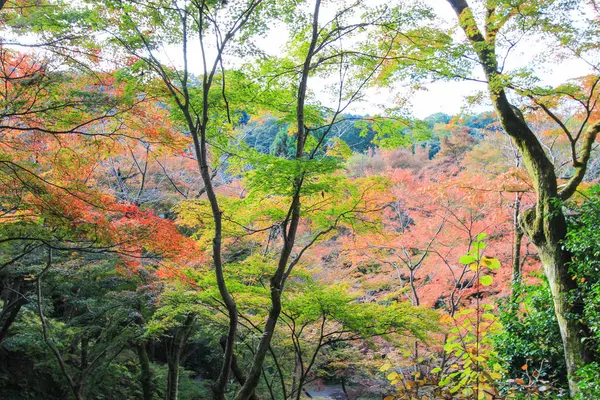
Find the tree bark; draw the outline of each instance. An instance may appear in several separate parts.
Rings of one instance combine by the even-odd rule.
[[[14,299],[7,304],[5,303],[2,313],[0,315],[0,344],[7,337],[9,328],[15,320],[20,310],[23,305],[27,304],[27,299],[23,297],[18,297],[20,298]]]
[[[545,274],[548,280],[552,295],[556,315],[563,343],[565,361],[567,367],[569,386],[572,398],[576,396],[578,392],[577,380],[575,378],[574,372],[582,366],[595,361],[595,353],[587,347],[582,339],[589,336],[588,327],[580,322],[583,309],[582,304],[573,304],[570,292],[578,288],[568,272],[568,264],[570,260],[570,254],[563,249],[562,242],[558,241],[551,243],[547,243],[537,246],[543,265]]]
[[[522,272],[521,267],[521,250],[523,235],[523,231],[519,225],[520,205],[520,200],[518,192],[515,196],[513,219],[513,231],[512,262],[512,274],[513,298],[516,293],[517,289],[521,282],[521,276]]]
[[[268,351],[282,307],[281,300],[281,295],[284,288],[288,263],[295,243],[296,235],[300,219],[301,198],[301,191],[304,179],[301,172],[296,178],[294,184],[294,192],[287,219],[283,222],[284,241],[277,268],[270,281],[270,288],[271,306],[261,339],[254,355],[251,368],[246,381],[235,397],[235,400],[249,400],[253,394],[262,373],[264,360]],[[302,159],[304,155],[304,146],[308,132],[305,125],[304,111],[309,73],[319,34],[318,25],[321,0],[316,0],[313,14],[312,27],[312,35],[307,54],[303,66],[301,78],[298,90],[298,101],[296,113],[297,123],[297,139],[296,160]]]
[[[143,400],[153,400],[154,389],[152,381],[152,371],[151,371],[149,358],[147,350],[147,344],[144,342],[137,345],[138,358],[140,365],[140,381],[142,388],[143,396]]]
[[[182,327],[178,328],[172,341],[169,353],[168,364],[167,389],[166,400],[178,400],[179,370],[181,355],[193,326],[194,315],[189,313]]]
[[[178,396],[179,372],[179,364],[181,352],[179,346],[174,346],[173,353],[169,359],[168,364],[167,389],[166,400],[177,400]]]

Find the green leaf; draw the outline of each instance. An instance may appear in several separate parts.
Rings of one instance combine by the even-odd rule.
[[[471,255],[462,255],[464,256],[460,257],[459,262],[462,264],[470,264],[478,260],[475,257]]]
[[[475,242],[473,242],[473,247],[479,251],[484,250],[486,246],[485,242],[477,241]]]
[[[488,275],[485,275],[480,277],[480,283],[484,286],[489,286],[493,283],[493,279],[492,277]]]

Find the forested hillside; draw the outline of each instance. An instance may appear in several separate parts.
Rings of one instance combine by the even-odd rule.
[[[600,10],[594,0],[451,0],[439,1],[295,0],[0,0],[0,399],[150,400],[453,399],[600,399],[600,87]],[[427,113],[431,104],[418,101],[450,81],[472,91],[463,99],[447,91],[448,111]]]

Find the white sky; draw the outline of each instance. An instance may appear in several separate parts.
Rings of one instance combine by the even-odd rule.
[[[410,95],[410,112],[419,119],[437,112],[443,112],[449,114],[455,114],[465,111],[478,112],[490,109],[490,106],[485,104],[475,106],[467,104],[466,97],[487,89],[484,84],[467,81],[453,81],[451,82],[432,82],[424,85],[424,89],[418,91]],[[398,85],[398,87],[376,89],[370,89],[365,96],[365,101],[353,105],[348,111],[360,114],[376,114],[382,111],[382,106],[392,107],[396,104],[395,99],[404,89]],[[590,73],[591,69],[584,62],[573,60],[567,60],[557,65],[553,64],[545,65],[545,69],[541,76],[542,83],[546,84],[555,85]],[[507,70],[528,66],[544,49],[544,43],[536,40],[530,40],[519,43],[513,50],[507,61]],[[283,54],[288,32],[281,24],[275,24],[265,38],[259,38],[256,42],[258,47],[273,55]],[[429,5],[440,15],[448,16],[446,24],[455,25],[455,15],[446,0],[423,0]],[[314,93],[318,100],[330,106],[336,105],[328,101],[329,95],[323,92],[322,88],[326,81],[313,78],[309,82],[309,89]],[[191,49],[189,53],[189,63],[191,71],[195,73],[202,73],[200,50],[192,48],[195,44],[191,42]],[[170,47],[162,55],[176,65],[182,65],[181,49]],[[322,10],[320,20],[324,22],[329,20],[333,16],[334,8],[330,7]],[[231,66],[239,65],[242,60],[229,58],[227,63]],[[385,0],[368,0],[379,4]],[[457,35],[463,35],[459,30]]]
[[[437,112],[456,114],[466,110],[474,112],[479,112],[492,108],[488,105],[471,106],[464,100],[467,96],[486,90],[485,85],[479,83],[466,81],[454,81],[450,82],[432,82],[424,85],[424,89],[416,91],[409,96],[410,103],[409,110],[415,117],[422,118]],[[399,93],[405,93],[405,89],[398,85],[397,87],[374,89],[369,89],[364,96],[364,101],[355,104],[347,111],[359,114],[376,114],[382,112],[383,107],[394,107]],[[547,64],[541,76],[543,84],[555,85],[591,73],[591,68],[582,61],[574,60],[566,60],[558,64]],[[520,43],[512,52],[507,64],[508,70],[526,66],[545,49],[544,43],[534,40],[528,40]],[[282,24],[274,24],[267,36],[256,41],[258,47],[273,55],[283,54],[288,35],[287,31]],[[455,15],[446,0],[422,0],[434,9],[438,15],[447,16],[446,21],[447,26],[453,26],[455,22]],[[169,46],[158,56],[166,63],[180,67],[184,63],[180,47]],[[325,93],[322,88],[327,82],[321,79],[311,78],[308,88],[314,93],[318,100],[330,106],[336,106],[327,99],[331,96]],[[196,42],[190,42],[189,69],[194,73],[200,74],[202,70],[201,54]],[[323,23],[333,17],[336,9],[331,3],[343,3],[343,0],[324,3],[331,5],[322,7],[320,19]],[[238,66],[245,60],[228,58],[225,62],[233,67]],[[369,0],[369,5],[386,3],[390,0]],[[20,37],[20,41],[28,42],[28,37]],[[476,0],[471,0],[470,3],[477,4]],[[463,35],[459,30],[457,35]]]

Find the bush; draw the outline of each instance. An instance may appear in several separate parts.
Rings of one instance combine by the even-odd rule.
[[[548,394],[562,392],[567,385],[567,376],[563,353],[562,340],[555,314],[550,290],[544,279],[540,276],[541,284],[516,288],[520,293],[516,299],[507,299],[500,302],[499,307],[500,313],[499,317],[504,329],[494,340],[498,356],[506,365],[508,381],[507,389],[513,392],[536,391]]]

